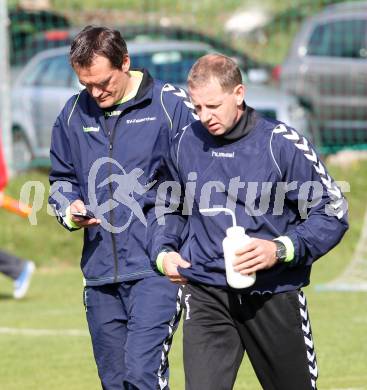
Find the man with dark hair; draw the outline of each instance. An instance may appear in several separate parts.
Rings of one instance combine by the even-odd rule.
[[[146,215],[154,203],[146,192],[154,185],[160,162],[177,130],[194,121],[192,105],[184,91],[152,79],[147,70],[131,70],[126,44],[119,32],[105,27],[88,26],[79,33],[71,44],[70,61],[84,89],[66,103],[54,126],[50,153],[52,165],[50,176],[51,189],[50,202],[60,223],[69,230],[84,228],[84,243],[81,264],[85,282],[84,301],[94,354],[103,388],[108,390],[137,389],[141,390],[168,389],[168,354],[173,334],[178,324],[180,290],[152,269],[146,249]]]
[[[245,351],[264,390],[315,390],[318,372],[305,296],[301,288],[309,284],[312,264],[340,241],[348,227],[346,201],[308,141],[293,129],[277,121],[264,118],[244,103],[245,88],[240,77],[240,71],[231,58],[217,54],[210,54],[199,59],[192,68],[188,78],[189,92],[193,104],[200,119],[187,127],[177,136],[171,147],[171,158],[165,162],[175,180],[186,190],[182,213],[167,214],[166,225],[157,220],[150,220],[153,230],[149,247],[157,269],[175,283],[187,283],[184,292],[185,312],[183,329],[184,335],[184,364],[187,390],[213,390],[232,389]],[[222,242],[231,223],[230,218],[223,213],[204,216],[202,211],[209,208],[230,209],[251,239],[240,241],[232,248],[234,255],[228,268],[231,275],[248,275],[256,273],[256,282],[243,290],[234,288],[227,283]],[[175,225],[183,226],[184,217],[188,224],[188,237],[182,249],[180,235],[173,235]]]

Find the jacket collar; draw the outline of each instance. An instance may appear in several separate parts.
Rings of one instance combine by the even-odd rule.
[[[121,105],[122,111],[124,111],[128,108],[138,105],[147,100],[152,100],[153,91],[153,87],[154,81],[152,77],[146,69],[132,69],[134,70],[142,72],[143,76],[142,80],[135,97]],[[92,107],[96,109],[97,116],[104,116],[104,113],[106,110],[100,108],[94,100],[85,89],[82,93],[90,103]]]

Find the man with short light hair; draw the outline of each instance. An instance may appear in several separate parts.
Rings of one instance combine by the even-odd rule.
[[[224,57],[217,54],[208,54],[197,60],[191,69],[188,76],[187,83],[189,88],[195,88],[205,85],[211,78],[217,79],[223,90],[224,91],[230,91],[237,86],[242,84],[242,76],[239,68],[235,61],[227,57]]]
[[[318,372],[306,301],[302,288],[309,284],[312,264],[340,241],[348,227],[346,201],[308,141],[293,129],[280,122],[262,117],[244,102],[245,88],[240,77],[240,71],[233,60],[220,54],[210,54],[201,58],[193,65],[188,78],[189,94],[200,120],[185,128],[171,146],[171,158],[165,162],[173,177],[185,190],[185,205],[191,204],[193,208],[184,212],[170,215],[164,227],[151,222],[154,229],[149,247],[157,269],[175,283],[185,283],[184,354],[186,390],[213,390],[232,389],[244,354],[247,353],[263,390],[315,390]],[[231,223],[230,217],[222,213],[206,217],[199,211],[204,208],[231,208],[239,224],[251,238],[236,251],[233,266],[235,274],[248,275],[256,273],[256,281],[252,286],[242,289],[230,288],[226,279],[222,242]],[[172,235],[174,223],[180,224],[185,216],[188,226],[188,238],[182,248],[179,236]]]

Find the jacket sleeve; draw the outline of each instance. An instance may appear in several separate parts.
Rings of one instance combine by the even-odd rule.
[[[51,163],[51,169],[49,179],[51,187],[50,190],[49,203],[53,209],[57,218],[58,222],[70,231],[77,230],[79,227],[71,221],[68,209],[71,203],[78,199],[82,199],[73,161],[70,143],[70,136],[68,130],[68,122],[69,116],[68,103],[56,120],[52,131],[50,155]]]
[[[157,258],[160,253],[166,251],[174,251],[178,252],[187,235],[187,218],[182,215],[183,189],[176,162],[176,151],[180,136],[179,132],[171,144],[169,149],[162,160],[162,165],[159,171],[159,176],[156,177],[157,183],[154,189],[155,203],[155,207],[149,210],[147,219],[148,223],[148,251],[153,268],[157,270]]]
[[[184,89],[176,87],[170,84],[166,84],[162,87],[161,94],[161,101],[162,107],[167,119],[169,131],[168,136],[168,149],[162,159],[160,168],[157,173],[156,179],[157,183],[148,196],[155,198],[155,206],[150,209],[147,217],[148,225],[147,234],[148,250],[153,268],[156,268],[156,260],[160,252],[165,251],[178,251],[187,233],[187,226],[186,219],[181,213],[181,184],[176,163],[176,151],[180,137],[187,126],[193,122],[199,119],[195,112],[192,104],[187,93]],[[167,194],[168,187],[172,187],[171,188],[169,197]],[[171,212],[167,212],[170,208]]]
[[[184,89],[176,87],[170,84],[165,84],[162,89],[161,94],[161,102],[169,123],[170,133],[170,141],[172,141],[176,134],[181,132],[184,127],[195,121],[199,119],[199,118],[195,112],[194,108],[187,93]]]
[[[286,206],[298,211],[299,222],[296,227],[286,233],[287,237],[292,241],[294,249],[294,259],[290,264],[296,266],[300,264],[309,265],[332,249],[342,238],[348,227],[347,202],[334,180],[329,174],[323,163],[307,139],[301,136],[294,130],[283,125],[274,128],[272,147],[274,151],[275,163],[284,182],[294,184],[291,190],[286,193],[285,198]]]

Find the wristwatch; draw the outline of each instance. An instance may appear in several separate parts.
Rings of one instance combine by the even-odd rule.
[[[276,240],[274,240],[274,241],[276,245],[276,258],[277,262],[282,263],[283,263],[286,261],[287,255],[287,250],[285,245],[283,242]]]

